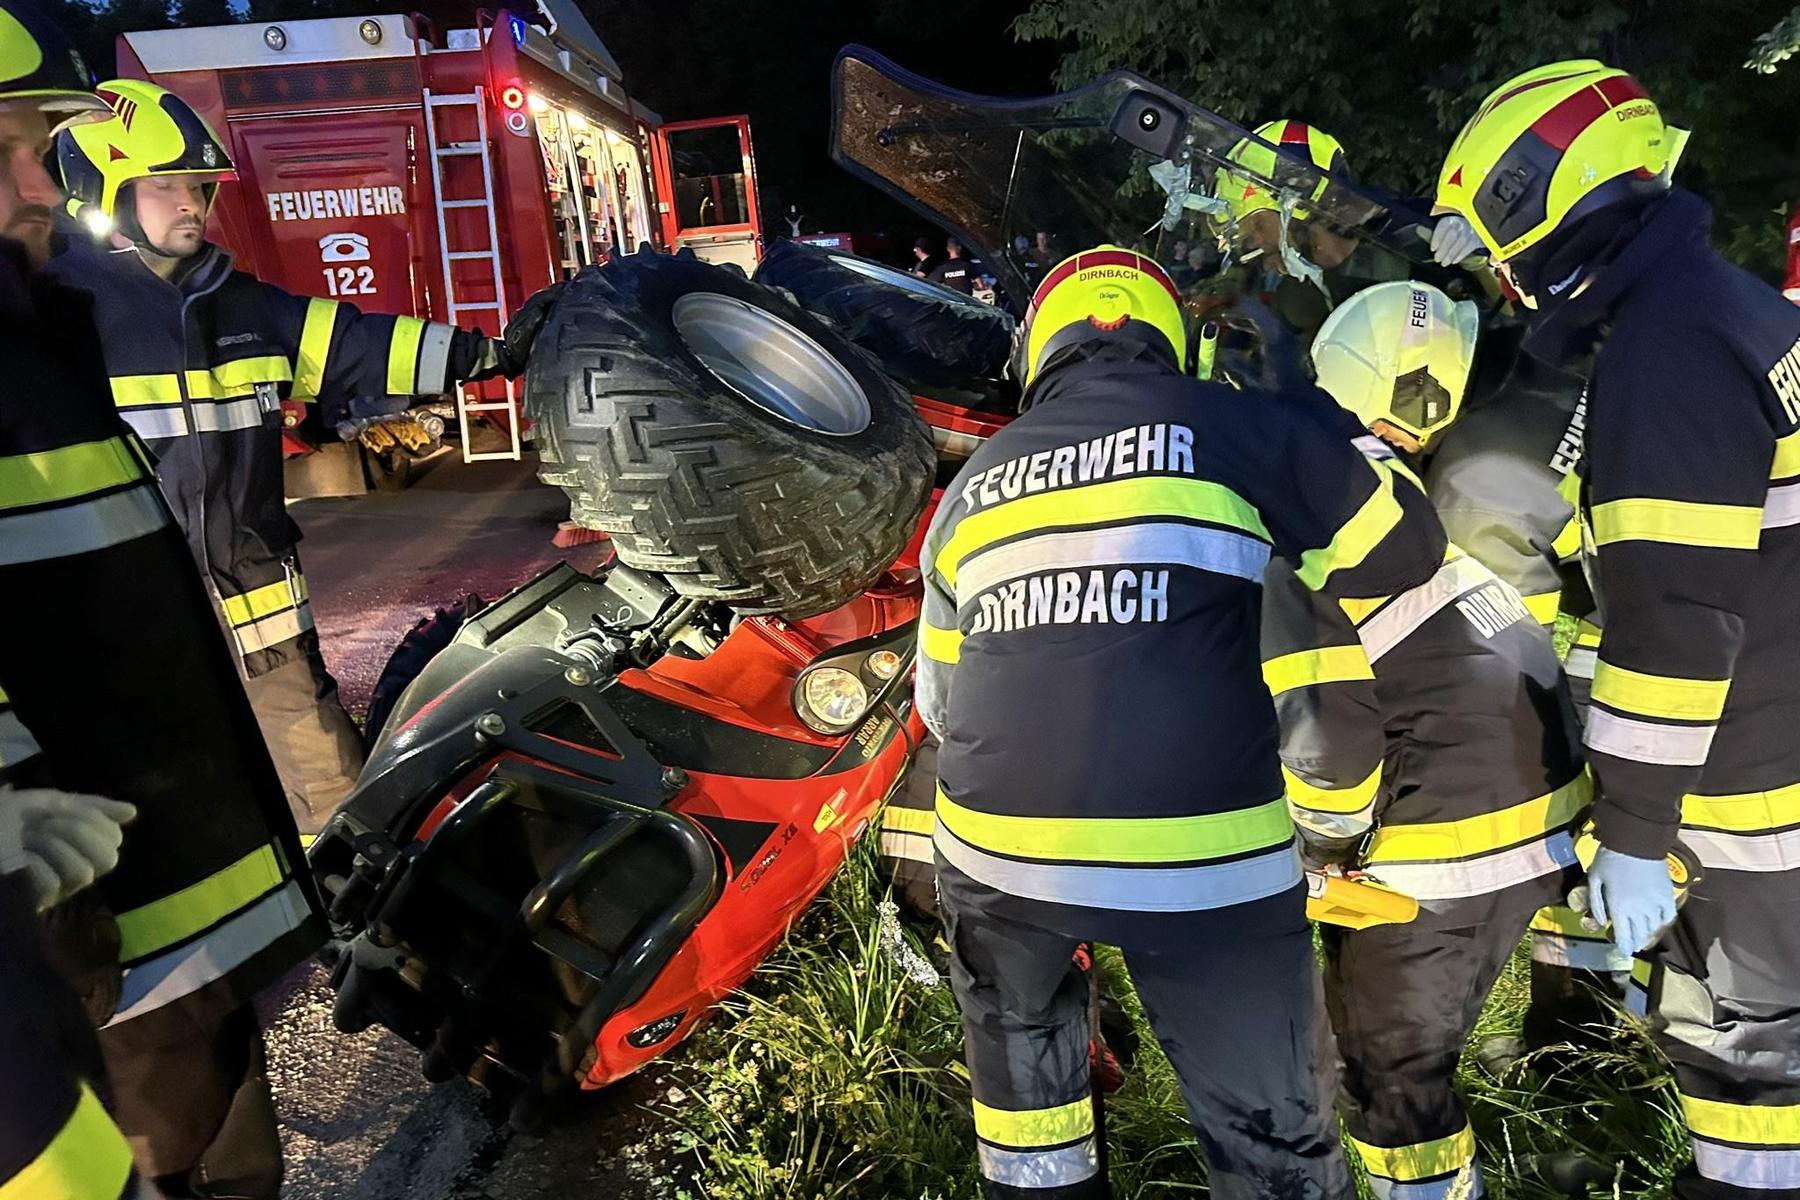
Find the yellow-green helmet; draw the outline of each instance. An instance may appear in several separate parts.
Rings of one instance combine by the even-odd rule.
[[[91,72],[57,26],[34,5],[24,0],[0,0],[0,102],[25,102],[42,110],[53,126],[89,114],[104,115],[107,106],[94,94]]]
[[[1639,193],[1667,186],[1666,170],[1673,144],[1659,110],[1632,76],[1595,60],[1574,60],[1547,65],[1514,77],[1489,96],[1454,141],[1440,175],[1436,200],[1438,210],[1454,212],[1467,219],[1497,261],[1521,254],[1570,221]]]
[[[1166,340],[1178,366],[1185,367],[1186,335],[1177,289],[1164,269],[1149,257],[1118,246],[1104,245],[1072,255],[1050,271],[1036,290],[1026,319],[1024,384],[1033,383],[1050,353],[1072,342],[1131,329],[1130,337],[1142,330]]]
[[[1241,221],[1254,212],[1279,209],[1279,200],[1259,179],[1283,183],[1285,155],[1291,155],[1323,172],[1338,173],[1344,168],[1344,150],[1336,138],[1298,120],[1284,119],[1267,122],[1253,131],[1257,140],[1241,139],[1227,155],[1228,160],[1244,167],[1245,174],[1221,167],[1217,173],[1217,194],[1230,208],[1235,219]],[[1320,199],[1329,183],[1321,178],[1306,190],[1310,199]],[[1298,207],[1293,215],[1304,218],[1308,212]]]
[[[1331,313],[1312,342],[1311,353],[1319,386],[1368,428],[1382,420],[1425,445],[1455,419],[1467,387],[1478,333],[1478,310],[1472,302],[1453,302],[1443,291],[1426,284],[1404,280],[1375,285],[1352,295]]]
[[[213,186],[233,169],[228,151],[212,129],[187,102],[166,89],[147,81],[122,79],[101,84],[97,92],[113,111],[109,120],[68,128],[57,134],[55,151],[65,188],[79,204],[96,206],[126,230],[133,224],[130,212],[120,213],[121,192],[125,185],[148,176],[200,175]]]

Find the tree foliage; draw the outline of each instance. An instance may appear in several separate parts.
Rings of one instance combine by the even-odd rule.
[[[1450,140],[1487,92],[1517,72],[1551,61],[1594,56],[1637,73],[1672,122],[1694,130],[1677,179],[1705,195],[1716,207],[1719,240],[1729,253],[1760,271],[1775,271],[1782,253],[1782,213],[1800,197],[1800,71],[1765,75],[1742,70],[1755,39],[1781,18],[1793,0],[1294,0],[1252,8],[1222,0],[1035,0],[1014,27],[1022,39],[1062,39],[1058,84],[1071,87],[1116,68],[1131,68],[1250,128],[1279,116],[1305,120],[1338,136],[1357,176],[1397,190],[1428,196]]]
[[[1773,74],[1780,63],[1800,52],[1800,6],[1796,8],[1774,27],[1758,38],[1752,49],[1752,55],[1745,65],[1750,69],[1762,74]]]

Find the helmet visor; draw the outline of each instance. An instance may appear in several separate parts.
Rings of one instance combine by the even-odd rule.
[[[1271,217],[1286,212],[1346,237],[1382,244],[1410,261],[1424,262],[1428,245],[1425,217],[1378,200],[1298,154],[1286,151],[1130,72],[1116,72],[1080,90],[1030,100],[995,99],[952,90],[912,73],[864,47],[852,46],[840,52],[832,77],[834,112],[831,151],[836,162],[954,233],[993,269],[1008,296],[1022,312],[1038,280],[1053,265],[1031,251],[1040,230],[1064,248],[1112,244],[1138,249],[1164,262],[1177,241],[1211,243],[1240,222],[1232,204],[1248,188],[1266,194]],[[1208,281],[1177,265],[1177,282],[1186,293]],[[1264,155],[1265,171],[1245,161],[1245,146]]]

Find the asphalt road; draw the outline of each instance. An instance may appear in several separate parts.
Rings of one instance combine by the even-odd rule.
[[[429,1085],[419,1071],[417,1051],[381,1030],[346,1037],[331,1025],[331,994],[323,969],[309,964],[262,998],[273,1083],[283,1124],[288,1182],[283,1195],[298,1200],[393,1200],[398,1197],[497,1200],[603,1195],[609,1200],[650,1200],[674,1194],[654,1145],[657,1120],[642,1105],[669,1102],[669,1082],[650,1071],[579,1105],[569,1120],[542,1139],[511,1135],[502,1110],[466,1082]],[[463,464],[451,454],[405,492],[295,502],[289,510],[305,534],[301,549],[324,651],[352,711],[359,714],[391,649],[417,619],[472,592],[492,599],[566,557],[550,541],[568,506],[559,491],[535,483],[530,462]],[[601,553],[589,546],[566,556],[580,565]]]

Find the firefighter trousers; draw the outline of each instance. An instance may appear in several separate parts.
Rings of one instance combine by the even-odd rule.
[[[337,684],[327,669],[315,636],[308,634],[294,644],[295,650],[283,663],[245,680],[247,693],[288,798],[290,807],[302,835],[316,834],[354,786],[364,761],[362,738],[339,698]]]
[[[109,1077],[115,1118],[130,1142],[139,1166],[170,1199],[190,1197],[211,1200],[272,1200],[279,1195],[283,1169],[276,1114],[268,1079],[263,1038],[249,1003],[223,1013],[209,1012],[203,1005],[178,1003],[128,1023],[103,1028],[99,1035]]]
[[[1651,1033],[1671,1062],[1695,1160],[1676,1181],[1673,1193],[1682,1200],[1800,1200],[1800,922],[1796,922],[1796,896],[1800,896],[1800,859],[1784,871],[1713,869],[1689,896],[1676,923],[1649,954],[1646,1002]]]
[[[1303,925],[1274,937],[1233,941],[1230,937],[1125,948],[1127,966],[1154,1031],[1177,1073],[1217,1200],[1349,1200],[1354,1196],[1330,1104],[1330,1083],[1318,1060],[1322,1013],[1311,935]],[[984,1194],[990,1200],[1085,1200],[1108,1196],[1090,1081],[1088,983],[1071,958],[1078,939],[1000,916],[982,902],[984,890],[940,862],[942,904],[952,949],[951,979],[963,1016]],[[1229,931],[1235,909],[1218,910],[1218,928]]]
[[[1482,1196],[1473,1132],[1453,1080],[1459,1057],[1488,996],[1524,934],[1531,916],[1529,908],[1516,906],[1472,927],[1441,927],[1434,918],[1355,931],[1322,924],[1327,1004],[1342,1063],[1341,1095],[1346,1125],[1377,1200],[1442,1200],[1472,1174],[1474,1190],[1453,1193],[1471,1198]]]
[[[98,1026],[98,1045],[105,1066],[107,1106],[130,1143],[141,1174],[154,1180],[166,1197],[217,1200],[273,1200],[280,1191],[283,1165],[262,1037],[251,1004],[228,1007],[204,995],[187,996],[123,1024],[108,1024],[120,997],[119,932],[114,916],[91,889],[43,914],[46,950],[51,962],[79,997],[87,1017]]]
[[[1542,909],[1531,922],[1530,998],[1522,1029],[1526,1049],[1535,1053],[1563,1044],[1586,1050],[1604,1046],[1617,1022],[1617,1008],[1624,998],[1632,961],[1618,954],[1607,932],[1592,932],[1582,928],[1580,915],[1560,904]]]

